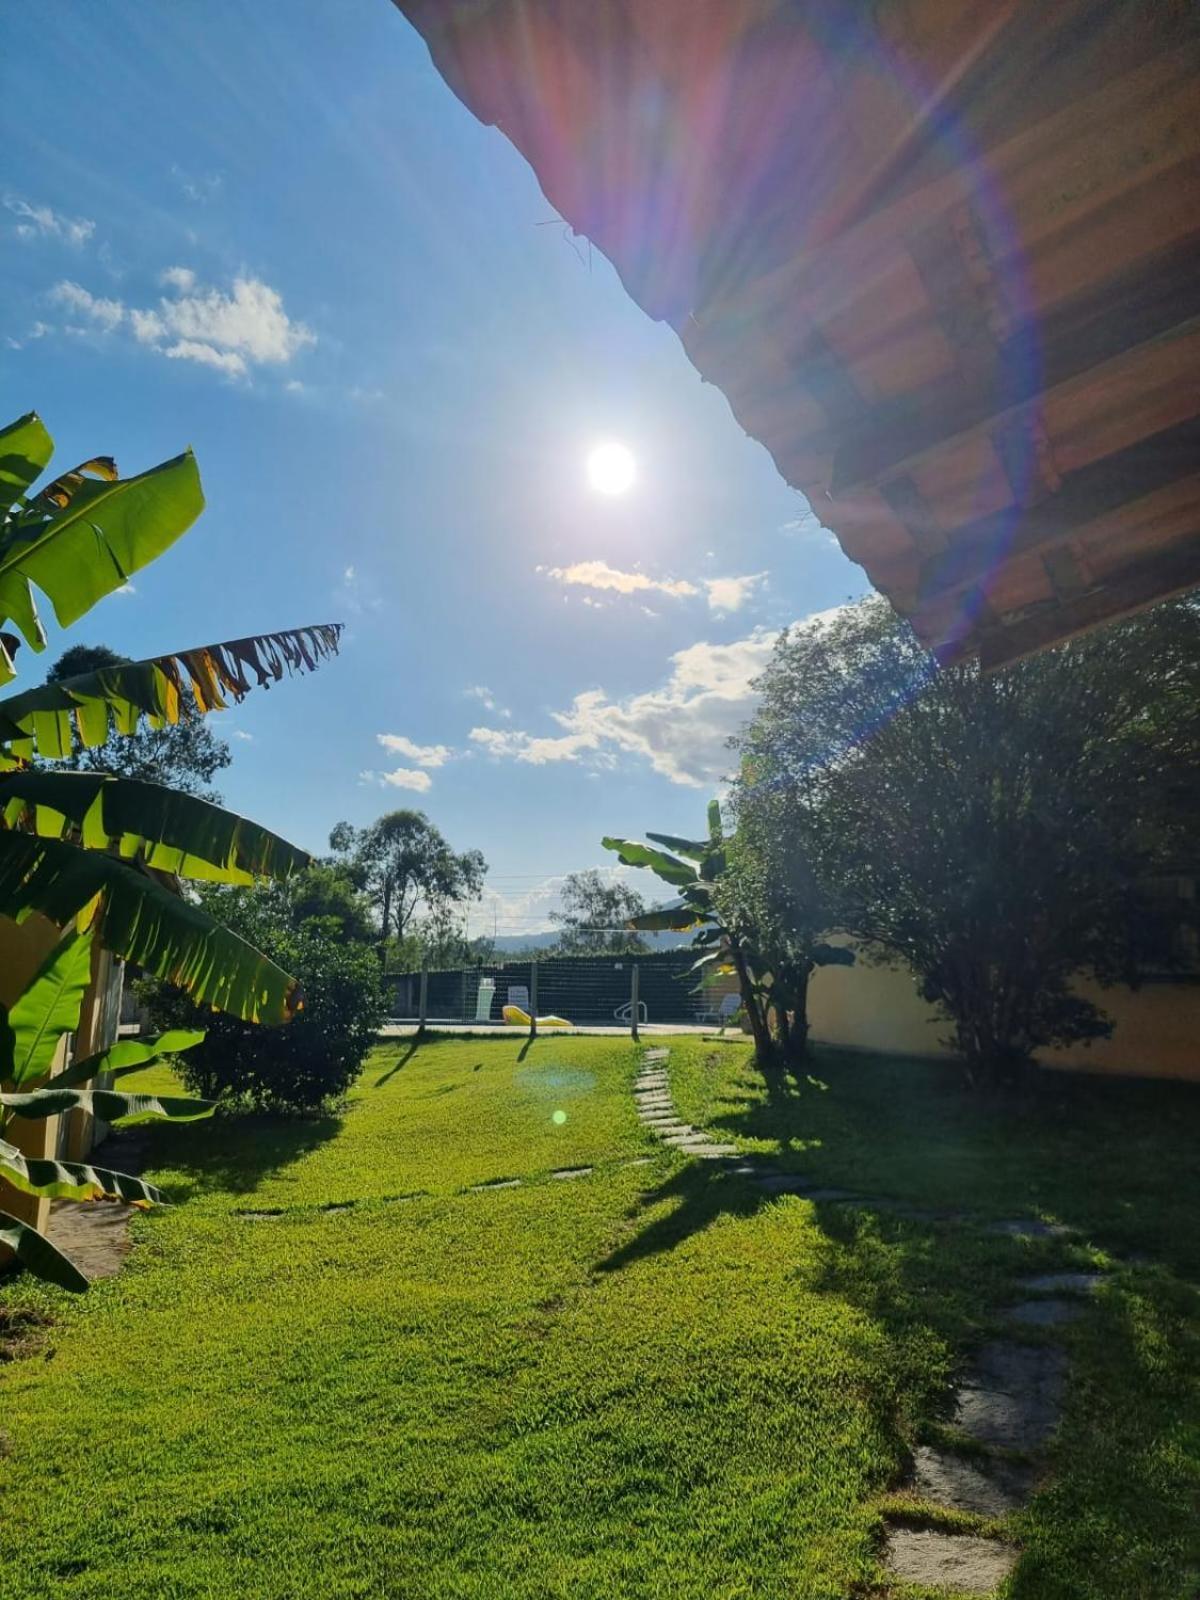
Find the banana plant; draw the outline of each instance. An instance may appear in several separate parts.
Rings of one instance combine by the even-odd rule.
[[[183,713],[207,714],[292,675],[313,670],[338,651],[341,624],[322,624],[197,647],[95,671],[8,695],[0,701],[0,914],[19,923],[39,912],[63,933],[38,974],[8,1008],[0,1007],[0,1135],[13,1117],[49,1116],[78,1106],[113,1122],[207,1115],[207,1104],[81,1088],[101,1073],[124,1071],[186,1046],[181,1037],[115,1047],[44,1082],[60,1037],[77,1026],[94,943],[183,988],[195,1000],[248,1021],[284,1024],[301,1003],[294,978],[187,898],[183,879],[243,885],[264,877],[282,878],[307,865],[310,857],[273,833],[217,805],[153,784],[99,772],[75,773],[30,766],[103,745],[111,736],[176,722]],[[15,677],[18,647],[46,648],[35,593],[46,596],[60,625],[67,627],[165,551],[193,524],[205,505],[198,470],[191,451],[126,480],[111,457],[96,457],[35,490],[52,457],[53,443],[40,418],[31,413],[0,431],[0,685]],[[30,1160],[0,1137],[0,1176],[20,1190],[66,1198],[113,1194],[147,1204],[158,1196],[139,1179],[90,1166]],[[0,1211],[0,1238],[35,1272],[78,1290],[86,1281],[32,1229]]]
[[[719,802],[713,800],[707,808],[708,839],[694,840],[667,834],[647,832],[651,844],[605,836],[602,846],[615,852],[622,864],[649,869],[676,891],[682,904],[639,914],[628,925],[641,931],[695,931],[694,947],[701,951],[692,970],[702,974],[711,969],[735,973],[743,1006],[755,1044],[756,1057],[760,1065],[769,1066],[775,1057],[763,1000],[763,981],[751,963],[751,931],[744,917],[719,890],[729,866],[728,840],[724,836]]]
[[[694,945],[701,951],[692,971],[733,973],[737,977],[740,995],[754,1041],[757,1061],[764,1067],[805,1057],[808,1037],[807,1002],[809,978],[817,967],[854,964],[853,951],[816,938],[800,919],[780,913],[775,886],[764,885],[762,864],[738,837],[724,835],[719,804],[714,800],[708,807],[708,839],[691,840],[672,835],[648,833],[649,844],[607,837],[602,841],[624,864],[649,868],[678,892],[682,905],[648,912],[631,919],[630,926],[642,930],[696,931]]]

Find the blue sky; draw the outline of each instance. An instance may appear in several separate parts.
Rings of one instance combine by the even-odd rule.
[[[422,42],[387,0],[212,0],[184,6],[62,0],[6,17],[5,181],[0,188],[0,371],[6,417],[38,409],[58,442],[62,467],[104,451],[133,473],[192,444],[202,469],[209,510],[176,548],[72,629],[72,641],[103,641],[134,656],[312,621],[347,622],[340,659],[216,719],[236,758],[220,782],[227,802],[318,851],[340,817],[361,823],[398,804],[422,806],[457,847],[479,846],[491,864],[491,897],[477,919],[514,933],[542,924],[562,873],[605,862],[602,833],[693,830],[727,763],[722,740],[752,708],[747,686],[782,625],[865,592],[865,580],[689,365],[673,333],[635,308],[604,259],[564,230],[513,147],[474,120],[434,71]],[[596,441],[616,438],[635,453],[639,477],[628,495],[606,498],[589,487],[584,462]],[[22,653],[22,681],[36,681],[63,643],[55,634],[43,662]]]

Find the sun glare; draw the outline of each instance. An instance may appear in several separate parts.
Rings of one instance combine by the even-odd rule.
[[[588,455],[586,465],[588,482],[594,491],[614,497],[626,493],[632,486],[636,477],[636,461],[631,451],[620,442],[610,441],[596,445]]]

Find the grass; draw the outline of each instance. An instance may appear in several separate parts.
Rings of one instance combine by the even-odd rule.
[[[8,1600],[118,1593],[126,1600],[300,1600],[319,1596],[451,1600],[707,1596],[834,1600],[877,1592],[879,1528],[911,1441],[937,1431],[950,1374],[1006,1295],[1014,1269],[1108,1260],[1137,1246],[1151,1261],[1117,1269],[1086,1320],[1069,1331],[1076,1373],[1053,1480],[1008,1530],[1025,1546],[1011,1600],[1192,1600],[1199,1431],[1194,1163],[1200,1096],[1156,1085],[1115,1092],[1056,1082],[1050,1099],[1001,1118],[964,1099],[930,1067],[828,1057],[803,1086],[766,1093],[742,1046],[672,1040],[671,1076],[683,1114],[806,1172],[928,1204],[969,1203],[992,1215],[1057,1214],[1085,1229],[1080,1244],[1017,1240],[763,1194],[740,1178],[663,1151],[635,1120],[630,1089],[638,1052],[621,1040],[396,1043],[373,1053],[345,1115],[306,1121],[251,1119],[156,1132],[149,1167],[179,1205],[136,1221],[138,1244],[125,1271],[77,1302],[17,1279],[0,1288],[0,1318],[55,1317],[40,1349],[5,1368],[0,1391],[0,1593]],[[474,1193],[471,1186],[517,1177],[521,1186]],[[584,1164],[594,1172],[570,1182],[550,1174]]]

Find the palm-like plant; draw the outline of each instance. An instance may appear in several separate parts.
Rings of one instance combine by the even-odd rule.
[[[64,932],[37,975],[8,1008],[0,1007],[0,1176],[27,1193],[73,1198],[118,1195],[147,1205],[160,1197],[138,1179],[86,1165],[29,1160],[3,1137],[11,1118],[49,1116],[79,1105],[112,1122],[207,1115],[206,1102],[163,1099],[79,1087],[101,1074],[130,1070],[202,1037],[195,1033],[118,1046],[45,1081],[60,1037],[77,1027],[94,943],[182,987],[193,999],[252,1022],[285,1023],[298,1005],[295,981],[285,972],[182,895],[180,879],[245,884],[262,877],[287,877],[310,859],[278,836],[218,806],[158,785],[97,772],[33,770],[29,763],[101,746],[113,735],[176,722],[185,703],[201,715],[242,699],[249,690],[313,668],[337,651],[340,624],[321,625],[220,643],[98,670],[0,699],[0,914],[19,922],[38,912]],[[121,479],[111,458],[95,458],[33,493],[53,454],[52,440],[36,414],[0,430],[0,625],[11,622],[35,652],[46,645],[34,598],[35,587],[48,597],[60,625],[68,626],[171,546],[195,521],[205,503],[191,451],[133,478]],[[0,1238],[36,1273],[76,1290],[87,1283],[66,1258],[26,1224],[0,1211]],[[0,685],[14,678],[18,635],[0,630]]]
[[[741,1001],[754,1041],[757,1062],[764,1067],[804,1057],[808,1046],[807,998],[810,975],[819,967],[854,964],[851,950],[819,939],[813,917],[820,899],[810,878],[799,870],[803,863],[768,861],[741,834],[725,836],[718,801],[708,806],[708,839],[690,840],[672,835],[647,833],[650,844],[614,838],[601,841],[627,865],[649,868],[679,893],[682,904],[633,916],[628,926],[641,930],[696,931],[694,945],[700,952],[692,970],[727,972],[737,976]],[[774,1041],[770,1030],[773,1015],[776,1029]]]

